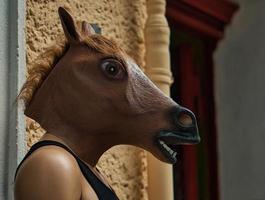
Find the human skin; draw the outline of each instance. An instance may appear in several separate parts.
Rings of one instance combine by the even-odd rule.
[[[70,153],[59,147],[55,146],[45,146],[35,151],[22,165],[16,178],[15,185],[15,200],[37,200],[35,199],[43,200],[78,200],[97,200],[98,198],[96,194],[87,181],[81,172],[79,167],[74,157]],[[50,140],[57,141],[67,146],[65,139],[61,139],[53,134],[46,133],[40,140]],[[107,183],[103,177],[95,170],[91,167],[95,174],[107,185]]]
[[[198,142],[199,138],[195,118],[191,112],[181,107],[170,98],[166,96],[144,75],[134,61],[122,52],[118,52],[124,61],[117,60],[115,55],[104,55],[93,51],[84,44],[83,40],[94,35],[93,27],[83,21],[81,33],[76,30],[72,17],[64,9],[60,8],[59,13],[65,36],[70,46],[66,54],[62,57],[34,95],[25,112],[27,116],[37,121],[48,132],[40,139],[57,141],[67,146],[90,167],[93,172],[109,187],[106,180],[94,169],[101,155],[111,147],[120,144],[126,144],[140,147],[150,152],[163,162],[174,163],[175,157],[165,150],[161,151],[166,142],[177,144]],[[15,180],[15,200],[47,199],[56,200],[80,199],[85,200],[98,200],[97,196],[83,175],[74,157],[62,148],[55,146],[46,146],[37,150],[21,165]],[[113,73],[104,67],[110,63],[118,73]],[[157,143],[157,134],[162,134],[163,145]]]

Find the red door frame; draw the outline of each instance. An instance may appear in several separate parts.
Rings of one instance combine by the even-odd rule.
[[[180,89],[180,93],[182,105],[194,111],[196,110],[194,103],[194,98],[199,95],[199,82],[198,77],[194,76],[193,69],[194,71],[193,53],[192,47],[187,45],[182,45],[179,50],[179,64],[181,69],[178,71],[181,73],[180,80],[179,80],[181,84]],[[183,161],[184,175],[183,174],[184,180],[184,200],[198,200],[198,182],[196,177],[198,177],[197,162],[198,158],[197,157],[197,153],[196,146],[183,146],[183,157],[184,157]],[[200,114],[199,112],[195,114]]]
[[[209,38],[213,39],[217,43],[219,39],[223,38],[224,34],[224,29],[227,24],[229,24],[234,14],[238,9],[238,5],[227,0],[167,0],[167,4],[166,13],[168,19],[175,23],[188,29],[199,33]]]
[[[217,147],[217,140],[215,120],[214,97],[213,61],[212,59],[215,48],[218,42],[224,35],[224,28],[230,21],[233,15],[238,8],[239,7],[235,4],[225,0],[168,0],[166,13],[170,26],[176,26],[185,32],[190,33],[201,38],[206,43],[206,56],[208,56],[206,62],[209,80],[208,83],[212,83],[207,88],[208,99],[202,102],[207,102],[212,109],[207,111],[207,118],[211,119],[212,123],[207,127],[211,133],[209,137],[207,149],[210,150],[208,157],[211,164],[211,168],[208,175],[210,177],[208,181],[210,191],[210,199],[218,200],[219,198],[218,162]],[[197,78],[191,75],[193,68],[194,68],[192,60],[192,49],[188,46],[184,46],[180,48],[180,66],[186,66],[181,68],[181,83],[190,83],[181,85],[180,94],[185,107],[186,106],[194,111],[194,105],[192,95],[199,96],[199,83]],[[184,200],[198,200],[198,181],[193,179],[198,178],[197,169],[197,154],[196,147],[189,146],[183,148],[183,157],[188,159],[183,159],[184,193]],[[204,115],[204,105],[200,104],[198,109],[199,115]]]

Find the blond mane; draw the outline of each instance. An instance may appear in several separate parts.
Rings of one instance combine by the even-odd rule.
[[[40,55],[37,58],[33,63],[32,67],[28,71],[28,75],[24,84],[23,85],[17,98],[18,102],[20,99],[25,105],[25,109],[29,105],[34,95],[43,82],[58,62],[63,56],[65,54],[69,47],[68,43],[64,39],[63,41],[59,41],[54,45],[50,47]],[[88,37],[84,38],[82,42],[88,46],[91,50],[105,55],[114,57],[121,61],[121,62],[125,63],[124,59],[125,53],[114,41],[110,40],[103,36],[95,34]]]

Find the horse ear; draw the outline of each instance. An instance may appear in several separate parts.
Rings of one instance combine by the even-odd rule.
[[[80,41],[80,37],[76,29],[74,21],[72,17],[63,7],[59,7],[58,11],[60,18],[61,22],[64,32],[65,35],[69,43],[75,43]]]
[[[87,36],[89,36],[95,34],[95,31],[91,25],[85,21],[83,21],[82,24],[82,35]]]

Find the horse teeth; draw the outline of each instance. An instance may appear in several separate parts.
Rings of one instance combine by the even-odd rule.
[[[159,140],[159,142],[163,147],[164,148],[174,157],[176,156],[176,152],[175,152],[167,145],[166,144],[164,141]]]

